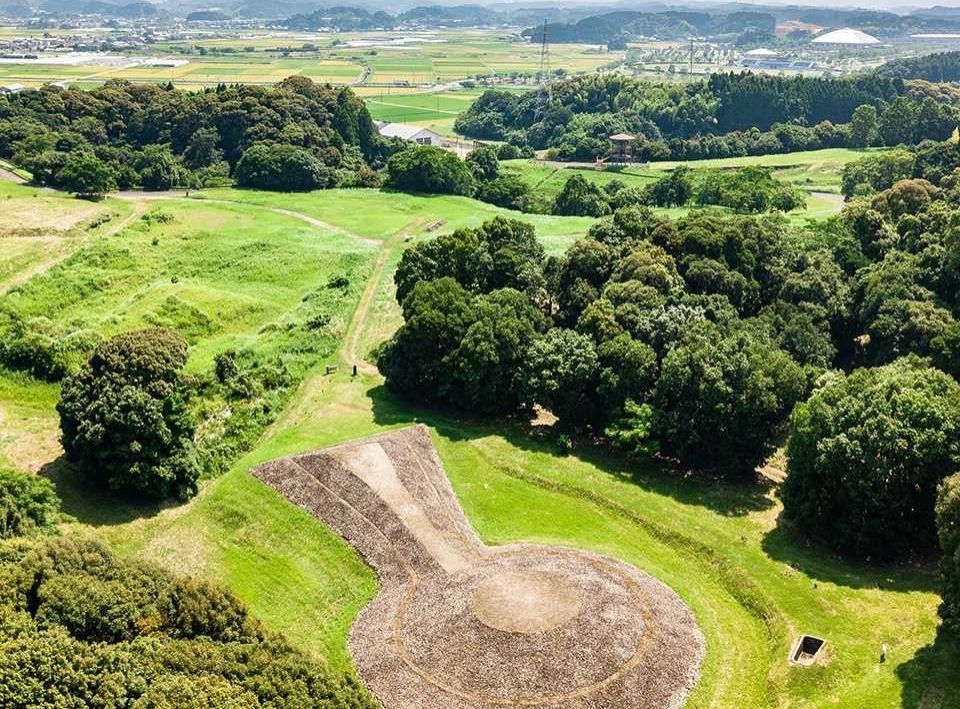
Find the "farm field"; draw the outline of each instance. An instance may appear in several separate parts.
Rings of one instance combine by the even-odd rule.
[[[351,667],[346,638],[353,619],[377,591],[377,579],[352,548],[323,525],[248,474],[258,463],[414,423],[426,423],[469,521],[488,545],[524,542],[564,545],[625,559],[670,585],[693,611],[706,639],[707,651],[699,682],[686,706],[694,709],[756,707],[960,707],[959,648],[936,638],[936,570],[925,564],[881,568],[850,563],[807,546],[776,525],[780,507],[772,487],[722,483],[674,473],[577,444],[571,456],[558,455],[550,434],[519,422],[494,425],[409,406],[391,396],[365,358],[401,321],[393,293],[392,273],[406,244],[502,214],[531,221],[550,253],[559,254],[588,229],[592,219],[517,214],[464,198],[419,196],[373,190],[334,190],[295,196],[227,189],[204,191],[198,199],[154,198],[112,199],[93,205],[29,187],[0,185],[0,199],[36,201],[38,215],[76,225],[105,210],[109,218],[89,240],[0,300],[0,310],[51,317],[57,322],[109,333],[158,321],[182,329],[191,341],[190,373],[208,371],[215,353],[233,347],[271,348],[271,332],[302,317],[303,297],[342,273],[350,273],[350,289],[333,307],[326,348],[269,431],[223,476],[206,482],[197,498],[185,505],[154,506],[104,499],[62,478],[58,482],[75,532],[104,540],[125,555],[156,561],[170,569],[225,583],[273,630],[285,633],[295,644],[339,669]],[[56,457],[56,387],[16,373],[0,372],[0,458],[39,468]],[[827,638],[826,663],[810,668],[789,667],[785,657],[798,633]],[[667,165],[610,176],[650,182]],[[827,164],[826,156],[795,156],[780,166]],[[41,266],[42,253],[19,256],[19,273]],[[542,180],[542,165],[532,165],[523,179]],[[10,220],[0,223],[4,239],[18,227]],[[882,644],[889,646],[886,663],[878,661]],[[212,332],[203,315],[222,324]],[[341,367],[327,375],[329,362]]]
[[[380,88],[378,93],[370,86],[369,93],[363,94],[369,111],[375,120],[419,125],[446,136],[456,136],[452,126],[458,115],[464,111],[483,93],[483,89],[462,89],[432,93],[396,94],[394,90]]]
[[[159,43],[150,48],[150,57],[188,60],[186,64],[174,67],[154,67],[139,63],[145,55],[131,54],[108,61],[75,65],[31,62],[0,63],[0,80],[34,86],[49,82],[100,83],[112,78],[141,82],[171,82],[180,88],[196,88],[234,82],[270,85],[294,75],[304,75],[318,82],[397,92],[483,76],[533,76],[540,68],[540,48],[525,41],[502,41],[506,32],[465,30],[434,32],[389,32],[343,33],[293,32],[245,33],[230,37]],[[574,74],[596,71],[600,67],[621,62],[625,54],[593,45],[567,45],[552,59],[551,68]]]

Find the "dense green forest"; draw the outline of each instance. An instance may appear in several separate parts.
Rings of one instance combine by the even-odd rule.
[[[876,73],[881,76],[906,79],[920,79],[932,82],[955,82],[960,79],[960,51],[949,51],[923,55],[916,57],[905,57],[892,60],[878,68]]]
[[[0,97],[0,155],[32,173],[36,182],[82,193],[102,193],[115,187],[160,190],[229,181],[239,164],[245,166],[238,177],[246,186],[270,188],[282,175],[297,173],[296,189],[307,189],[375,183],[378,179],[369,166],[380,167],[391,149],[382,142],[363,101],[349,90],[317,85],[304,77],[292,77],[271,88],[242,85],[223,86],[198,92],[112,80],[96,90],[50,87]]]
[[[176,577],[150,564],[121,559],[97,542],[54,536],[60,506],[49,480],[11,471],[0,471],[0,705],[7,709],[61,709],[65,707],[100,707],[104,709],[201,709],[213,707],[243,707],[253,709],[372,709],[376,704],[352,677],[335,673],[292,648],[282,637],[267,632],[229,590],[192,578]]]
[[[672,221],[641,206],[624,207],[599,220],[562,258],[545,257],[528,225],[501,219],[417,245],[404,253],[395,278],[405,323],[379,354],[388,386],[400,395],[490,415],[517,415],[539,404],[559,417],[560,427],[637,455],[657,455],[680,466],[748,480],[787,432],[790,476],[782,492],[786,514],[819,542],[862,557],[893,558],[928,550],[936,543],[935,504],[938,486],[960,465],[960,298],[960,242],[954,225],[960,217],[960,153],[956,144],[943,142],[911,155],[911,174],[850,203],[839,216],[799,228],[778,217],[735,216],[706,210]],[[943,518],[957,512],[952,497],[941,505]]]
[[[744,74],[714,74],[706,81],[681,86],[651,83],[612,75],[585,76],[554,83],[549,90],[519,94],[490,89],[456,120],[456,130],[470,137],[506,141],[539,149],[551,148],[562,160],[592,160],[609,152],[608,135],[624,132],[639,136],[636,147],[638,159],[693,159],[768,154],[833,147],[861,147],[865,144],[893,145],[948,138],[958,122],[954,93],[940,94],[895,78],[870,76],[842,79],[767,76]],[[850,125],[860,105],[868,107],[876,113],[876,123],[865,138]]]

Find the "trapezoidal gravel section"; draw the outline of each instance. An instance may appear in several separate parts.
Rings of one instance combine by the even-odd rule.
[[[426,427],[415,426],[257,466],[252,473],[344,536],[376,571],[382,584],[377,597],[360,614],[350,632],[349,647],[361,678],[387,709],[455,709],[520,706],[565,709],[671,709],[680,707],[695,684],[704,652],[704,639],[690,610],[669,587],[625,562],[578,550],[532,545],[484,546],[467,520],[447,479]]]

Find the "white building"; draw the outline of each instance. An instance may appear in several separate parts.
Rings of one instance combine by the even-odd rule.
[[[422,145],[427,145],[442,146],[442,139],[440,135],[428,129],[414,125],[395,123],[377,123],[380,134],[385,137],[395,138],[399,138],[413,142]]]
[[[858,30],[849,28],[843,28],[819,35],[811,41],[812,44],[829,45],[863,46],[880,44],[880,40],[873,36]]]

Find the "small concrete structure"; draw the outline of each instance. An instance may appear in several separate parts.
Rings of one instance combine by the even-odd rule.
[[[14,94],[22,92],[26,88],[20,84],[10,84],[8,85],[0,86],[0,94]]]
[[[816,661],[818,656],[826,643],[826,641],[817,637],[808,635],[804,635],[799,638],[790,655],[790,663],[803,666],[812,666]]]
[[[422,145],[427,145],[442,146],[442,139],[440,135],[426,128],[420,126],[397,123],[378,123],[377,126],[380,134],[385,137],[398,138],[416,143]]]

